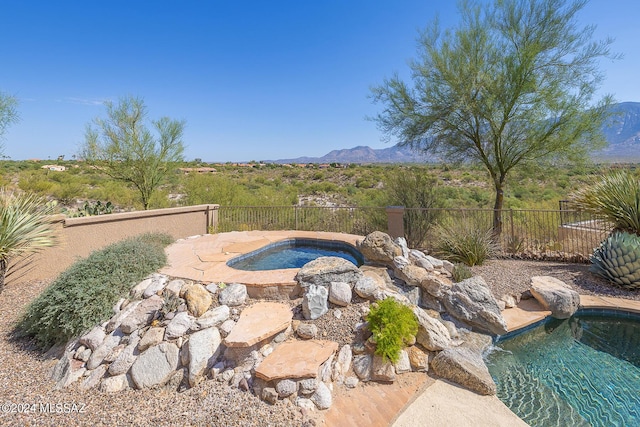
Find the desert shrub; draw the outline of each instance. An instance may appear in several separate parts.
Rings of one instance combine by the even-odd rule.
[[[467,265],[460,263],[455,263],[452,273],[452,277],[453,281],[457,283],[469,278],[474,277],[472,272]]]
[[[400,351],[417,333],[418,329],[418,323],[411,309],[392,298],[389,297],[372,306],[370,312],[367,316],[367,321],[374,340],[376,344],[375,354],[382,356],[384,360],[389,360],[395,364],[399,359]]]
[[[616,230],[640,235],[640,180],[629,172],[620,171],[603,177],[599,182],[583,188],[573,195],[573,201],[578,209],[587,211],[602,217],[611,222]]]
[[[94,252],[84,259],[77,262],[58,276],[52,284],[28,306],[16,328],[19,335],[33,337],[38,345],[44,349],[56,344],[63,343],[112,316],[112,307],[120,298],[128,294],[131,287],[166,263],[164,247],[174,240],[166,234],[149,233],[127,239]]]
[[[484,229],[475,225],[470,222],[464,222],[446,225],[438,225],[436,229],[436,254],[454,263],[463,263],[469,266],[480,265],[486,260],[495,256],[497,251],[497,247],[495,243],[490,229]]]

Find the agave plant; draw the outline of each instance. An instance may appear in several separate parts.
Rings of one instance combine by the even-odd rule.
[[[58,240],[52,225],[51,216],[54,206],[36,195],[24,193],[16,193],[0,187],[0,294],[2,292],[9,262],[12,258],[36,252],[43,248],[53,246]]]
[[[615,230],[627,232],[640,235],[640,180],[630,173],[621,171],[606,176],[600,181],[575,193],[573,199],[577,209],[593,213],[612,223]]]
[[[630,289],[636,289],[640,288],[640,236],[624,232],[616,232],[611,235],[596,248],[591,258],[592,266],[591,264],[590,271],[623,287]]]

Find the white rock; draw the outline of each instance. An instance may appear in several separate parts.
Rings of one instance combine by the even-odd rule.
[[[317,408],[322,410],[327,409],[331,406],[332,402],[332,397],[331,392],[324,382],[319,382],[316,390],[310,398],[311,401],[315,404]]]
[[[365,381],[369,381],[371,377],[371,370],[373,359],[372,355],[368,354],[363,355],[357,355],[353,357],[353,370],[360,380]]]
[[[222,336],[225,337],[228,335],[236,324],[237,323],[233,320],[229,319],[225,321],[219,326],[219,330]]]
[[[358,385],[359,381],[358,378],[351,376],[347,377],[346,377],[344,381],[344,385],[348,388],[354,388]]]
[[[111,376],[117,376],[126,373],[131,367],[139,355],[138,346],[141,340],[138,335],[133,335],[127,345],[124,349],[109,367],[108,371]]]
[[[403,349],[400,352],[399,360],[394,365],[396,373],[400,374],[406,372],[410,372],[411,370],[411,366],[408,353],[407,351]]]
[[[129,388],[129,384],[126,373],[119,375],[106,378],[100,383],[99,389],[101,392],[110,393],[120,392]]]
[[[229,319],[230,315],[230,310],[229,306],[225,305],[221,305],[206,312],[195,321],[196,330],[204,329],[219,325]]]
[[[284,379],[277,383],[275,388],[280,398],[284,398],[289,396],[293,394],[297,391],[297,383],[289,379]]]
[[[139,356],[130,369],[131,377],[137,388],[142,389],[165,384],[170,378],[178,366],[179,358],[179,350],[177,346],[171,343],[163,342],[156,346],[150,348]]]
[[[87,347],[93,351],[100,346],[106,337],[106,332],[102,327],[98,326],[93,328],[90,332],[86,334],[79,339],[79,343]]]
[[[220,345],[222,341],[218,328],[212,327],[191,334],[188,344],[189,358],[189,384],[193,387],[197,385],[202,379],[206,369],[214,364],[219,355],[221,350]]]
[[[187,312],[180,312],[170,321],[165,330],[165,339],[174,339],[183,336],[190,328],[194,323],[194,318]]]
[[[379,289],[379,288],[374,279],[368,276],[362,276],[356,283],[354,287],[355,293],[362,298],[373,300],[375,294]]]
[[[86,364],[87,369],[92,370],[97,368],[103,362],[105,358],[120,342],[122,335],[114,333],[107,336],[99,347],[94,351],[92,353]]]
[[[181,279],[176,279],[172,280],[167,284],[164,291],[176,297],[180,296],[180,292],[185,283],[185,281]]]
[[[328,289],[322,286],[312,284],[307,287],[303,298],[302,307],[302,311],[305,319],[315,320],[328,312]]]
[[[344,282],[331,282],[329,292],[329,301],[334,304],[341,306],[346,306],[350,304],[352,297],[352,293],[351,288],[349,284]]]
[[[245,285],[237,283],[232,283],[227,286],[219,292],[219,301],[221,305],[227,305],[233,307],[238,306],[244,304],[247,297],[247,290]]]
[[[97,386],[105,374],[107,370],[107,365],[99,365],[96,369],[92,370],[82,383],[81,383],[79,388],[82,390],[88,390],[93,388]]]
[[[305,409],[309,411],[313,411],[316,409],[316,405],[311,400],[306,398],[298,397],[296,400],[295,404],[299,407]]]
[[[216,283],[209,283],[209,284],[205,286],[205,289],[214,295],[218,293],[219,289],[218,284]]]
[[[123,320],[136,310],[137,306],[143,301],[140,300],[131,302],[108,321],[105,327],[106,332],[109,333],[113,331],[118,328]]]
[[[396,256],[393,260],[394,266],[399,269],[401,270],[410,265],[410,262],[406,257],[402,256]]]
[[[158,344],[163,340],[165,333],[165,327],[153,327],[148,329],[139,342],[138,347],[139,352],[142,352],[149,348]]]
[[[168,281],[168,277],[163,275],[155,275],[152,280],[151,284],[145,289],[142,296],[145,298],[148,298],[159,293],[161,291],[166,287]]]

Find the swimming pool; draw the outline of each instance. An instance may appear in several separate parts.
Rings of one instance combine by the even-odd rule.
[[[293,268],[300,268],[309,262],[323,256],[329,256],[340,257],[349,261],[358,267],[364,263],[364,257],[356,248],[344,242],[315,239],[291,239],[273,243],[252,252],[233,258],[227,262],[227,266],[240,270],[250,271],[271,270]]]
[[[626,313],[598,310],[582,310],[566,321],[550,320],[534,328],[499,341],[486,359],[489,370],[497,385],[498,397],[515,413],[532,426],[623,426],[638,425],[640,418],[640,316]]]

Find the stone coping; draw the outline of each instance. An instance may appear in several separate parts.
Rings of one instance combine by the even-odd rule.
[[[524,328],[541,321],[551,315],[550,311],[544,309],[534,298],[523,300],[514,308],[505,309],[502,314],[507,324],[508,331],[511,332]],[[580,295],[580,309],[597,309],[623,311],[640,314],[640,301],[610,297],[587,295]]]
[[[273,243],[297,238],[344,242],[353,246],[365,236],[341,233],[298,231],[283,231],[250,231],[200,235],[178,240],[165,249],[169,264],[159,272],[171,276],[203,282],[241,283],[246,285],[249,298],[286,299],[294,295],[297,284],[295,277],[299,269],[287,269],[256,271],[243,271],[227,266],[227,261],[238,256],[251,252]]]

